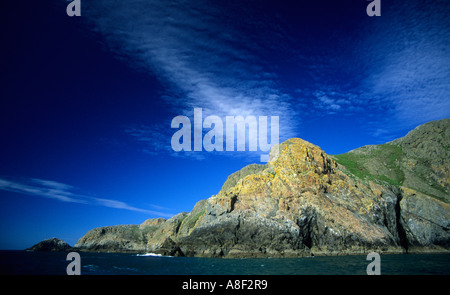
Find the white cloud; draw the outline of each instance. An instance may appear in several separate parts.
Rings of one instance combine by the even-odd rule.
[[[376,19],[366,18],[357,34],[350,32],[341,32],[338,39],[329,42],[334,45],[323,55],[300,56],[304,65],[312,74],[316,82],[307,89],[302,89],[297,92],[312,99],[312,106],[319,111],[315,116],[333,114],[350,115],[360,119],[366,131],[381,140],[391,140],[400,134],[428,121],[450,117],[450,57],[448,53],[450,49],[450,23],[447,12],[450,8],[450,1],[435,1],[425,4],[420,1],[399,1],[385,7],[383,16]],[[308,57],[312,64],[307,63]]]
[[[280,140],[295,136],[304,114],[324,115],[335,114],[358,115],[367,119],[367,124],[376,135],[379,127],[393,132],[409,129],[423,122],[450,116],[450,101],[447,96],[450,91],[449,22],[447,15],[448,1],[435,1],[426,5],[413,1],[391,3],[383,11],[383,16],[376,19],[366,17],[359,27],[350,32],[337,29],[329,39],[317,41],[313,37],[310,44],[305,45],[302,38],[296,44],[295,36],[287,35],[280,22],[271,27],[269,16],[248,11],[253,8],[226,2],[195,1],[172,1],[154,0],[113,1],[99,0],[84,6],[84,16],[98,34],[104,37],[105,45],[132,65],[153,72],[167,88],[161,97],[172,106],[175,115],[190,115],[195,107],[204,109],[204,116],[215,115],[222,117],[230,115],[280,116]],[[295,51],[300,65],[299,76],[308,76],[305,81],[313,82],[305,85],[310,89],[302,89],[302,95],[307,94],[293,103],[293,98],[278,86],[278,74],[260,56],[267,56],[293,44],[298,46],[282,52]],[[164,150],[157,140],[140,140],[148,145],[145,151],[158,153]],[[170,141],[171,129],[161,131],[161,140]],[[137,139],[142,138],[129,133]]]
[[[169,218],[173,216],[173,214],[172,214],[156,211],[144,209],[131,206],[124,202],[115,200],[99,198],[92,198],[95,202],[102,206],[103,206],[111,208],[122,209],[126,210],[139,212],[147,214],[165,217]]]
[[[82,203],[86,204],[88,202],[84,199],[78,197],[71,192],[67,190],[70,186],[56,182],[37,179],[31,179],[28,184],[10,180],[0,179],[0,189],[17,193],[39,196],[57,200],[65,202]]]
[[[267,41],[261,36],[253,36],[251,40],[240,32],[239,22],[232,22],[233,17],[209,2],[159,1],[115,1],[113,5],[108,1],[95,1],[86,8],[84,15],[92,23],[94,30],[104,36],[107,46],[119,55],[130,57],[132,64],[153,71],[167,87],[167,93],[160,96],[171,104],[178,116],[188,114],[195,108],[203,108],[204,116],[215,115],[220,117],[241,115],[245,117],[249,115],[260,116],[280,116],[280,134],[284,139],[294,136],[294,127],[300,121],[291,110],[290,96],[276,88],[275,74],[269,72],[264,69],[264,62],[251,51],[263,49]],[[129,133],[141,141],[149,143],[148,150],[161,151],[152,136],[152,142],[143,140],[141,135],[136,136]],[[167,132],[160,140],[166,139],[171,130]]]
[[[171,151],[170,140],[170,128],[167,128],[167,126],[159,125],[154,125],[150,126],[142,124],[140,125],[129,126],[124,129],[124,132],[128,134],[138,141],[143,143],[142,152],[152,155],[157,155],[163,152],[167,152]]]
[[[77,203],[91,205],[97,205],[112,208],[139,212],[146,214],[164,217],[171,217],[173,214],[151,210],[144,209],[132,206],[124,202],[116,200],[102,198],[98,198],[82,194],[75,193],[75,187],[55,181],[38,179],[34,178],[27,180],[20,180],[22,181],[2,179],[0,177],[0,190],[8,191],[21,194],[43,197],[65,202]]]
[[[369,69],[368,74],[361,84],[365,91],[363,98],[389,110],[383,120],[378,121],[379,126],[384,125],[384,129],[395,131],[412,128],[427,121],[450,117],[450,100],[448,96],[450,92],[450,57],[448,53],[450,49],[450,24],[447,13],[450,6],[448,1],[434,1],[425,5],[411,1],[394,3],[390,9],[386,20],[372,23],[370,28],[377,33],[367,37],[360,48],[366,48],[362,57],[368,61]]]
[[[338,100],[329,98],[328,96],[322,93],[316,95],[317,101],[316,106],[323,109],[333,112],[338,111],[341,109],[341,105],[339,105],[339,101]]]

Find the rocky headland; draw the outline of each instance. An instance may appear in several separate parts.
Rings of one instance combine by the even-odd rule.
[[[299,256],[360,254],[369,252],[390,253],[445,252],[450,250],[450,119],[444,119],[419,126],[404,137],[382,145],[367,146],[339,155],[329,156],[318,146],[297,138],[289,139],[271,151],[269,162],[265,165],[252,164],[230,175],[219,192],[208,199],[199,201],[189,213],[180,213],[167,220],[162,218],[150,219],[139,225],[121,225],[96,228],[90,231],[77,242],[73,249],[77,251],[132,252],[140,253],[149,252],[173,256],[223,257],[231,258],[246,257],[295,257]]]

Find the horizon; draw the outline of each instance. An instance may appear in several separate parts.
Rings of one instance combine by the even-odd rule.
[[[382,0],[381,16],[367,16],[367,1],[306,3],[261,1],[214,3],[199,1],[194,3],[134,0],[126,3],[81,0],[81,16],[66,15],[67,1],[57,0],[49,2],[14,3],[10,1],[1,4],[2,42],[0,63],[2,70],[0,120],[2,142],[0,164],[1,249],[25,249],[43,240],[56,237],[73,246],[88,231],[97,227],[122,224],[139,224],[150,218],[168,218],[181,212],[189,212],[198,201],[217,194],[229,175],[250,164],[266,159],[265,143],[297,137],[318,146],[330,155],[341,154],[366,145],[382,144],[404,136],[419,125],[432,121],[450,118],[450,55],[450,21],[446,15],[450,5],[446,1],[394,3]],[[171,140],[182,125],[172,126],[176,117],[189,120],[189,131],[183,132],[191,148],[177,152]],[[226,117],[255,118],[255,130],[239,131],[237,126],[229,134]],[[196,109],[202,109],[202,121],[195,121]],[[271,125],[273,118],[279,118],[278,125]],[[265,127],[260,118],[269,118]]]

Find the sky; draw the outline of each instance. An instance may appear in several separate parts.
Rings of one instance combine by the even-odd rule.
[[[261,118],[268,118],[268,145],[297,136],[321,147],[327,154],[339,154],[369,144],[381,144],[402,136],[415,127],[426,122],[450,117],[450,25],[448,1],[381,1],[381,15],[369,17],[366,12],[367,0],[338,1],[223,1],[81,0],[81,16],[67,16],[66,8],[70,1],[19,1],[7,0],[0,3],[0,139],[0,249],[24,249],[44,239],[57,237],[73,245],[88,231],[96,227],[123,224],[139,224],[150,218],[168,218],[180,212],[189,212],[197,202],[218,193],[228,175],[251,163],[261,163],[261,155],[268,154],[260,142],[256,151],[250,150],[250,141],[261,138]],[[225,137],[226,117],[255,118],[259,126],[256,134],[247,129],[244,151],[237,151],[238,143]],[[179,130],[178,144],[191,140],[191,150],[174,151],[172,140]],[[223,147],[223,151],[207,151],[207,143]],[[200,150],[195,152],[195,134],[200,134]],[[203,118],[195,120],[195,109],[201,109]],[[182,126],[173,122],[176,117],[184,119]],[[278,137],[270,135],[273,130],[278,130]],[[208,133],[210,141],[201,141]]]

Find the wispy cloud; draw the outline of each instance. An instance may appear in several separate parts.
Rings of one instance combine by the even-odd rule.
[[[450,49],[450,22],[448,15],[450,5],[449,1],[436,1],[424,3],[420,1],[399,1],[384,5],[382,16],[375,19],[367,17],[354,32],[343,31],[328,40],[331,47],[321,47],[321,52],[299,57],[305,67],[311,74],[314,82],[298,92],[311,101],[308,106],[317,111],[313,116],[338,115],[348,115],[363,118],[361,122],[368,133],[381,140],[390,140],[424,122],[450,117],[450,57],[448,53]]]
[[[3,179],[0,179],[0,189],[17,193],[39,196],[64,202],[68,202],[88,204],[88,201],[85,197],[77,195],[70,191],[70,190],[74,189],[71,186],[53,181],[44,180],[38,179],[31,179],[24,182],[20,182]]]
[[[85,5],[83,12],[94,31],[103,36],[106,46],[133,66],[153,72],[165,87],[166,91],[161,96],[177,115],[192,115],[193,108],[202,107],[204,116],[215,115],[222,118],[228,115],[280,116],[280,140],[296,136],[304,115],[354,115],[365,119],[366,128],[376,137],[388,137],[400,130],[407,130],[423,122],[450,116],[450,79],[450,59],[448,54],[450,42],[450,22],[446,12],[450,8],[447,1],[434,1],[425,5],[419,1],[398,2],[384,6],[382,16],[375,19],[367,17],[352,32],[339,28],[322,40],[315,36],[308,36],[308,30],[294,36],[286,31],[281,22],[272,15],[238,2],[184,1],[141,0],[121,1],[100,0]],[[150,127],[149,132],[135,126],[126,132],[146,146],[143,150],[152,155],[167,150],[164,145],[169,142],[171,131],[168,126]],[[306,80],[302,95],[293,97],[292,93],[281,87],[276,66],[269,64],[273,56],[280,58],[281,52],[297,62],[289,66],[289,72],[297,73]],[[381,127],[387,132],[379,132]]]
[[[328,114],[334,114],[338,112],[352,112],[352,113],[356,110],[354,100],[354,94],[340,91],[326,89],[322,88],[322,90],[315,91],[313,94],[314,98],[315,96],[314,105],[316,108],[324,110]]]
[[[152,125],[152,126],[141,124],[139,125],[131,125],[125,128],[124,127],[124,132],[132,137],[137,141],[142,143],[142,152],[152,155],[158,155],[161,153],[166,153],[171,151],[170,139],[170,135],[167,131],[171,129],[166,126],[158,125]]]
[[[84,194],[76,193],[77,189],[75,187],[59,182],[49,180],[35,179],[37,178],[22,180],[9,180],[0,178],[0,190],[8,191],[16,193],[48,198],[63,202],[77,203],[89,205],[96,205],[111,208],[120,209],[138,212],[150,215],[165,217],[169,218],[174,215],[168,213],[140,208],[132,206],[122,201],[95,197]]]
[[[84,16],[90,20],[93,28],[105,38],[107,46],[119,55],[128,57],[133,65],[154,72],[167,87],[167,93],[160,96],[169,103],[178,115],[190,115],[194,108],[203,108],[204,116],[215,115],[223,118],[227,116],[280,116],[280,137],[287,138],[294,136],[294,126],[299,123],[299,119],[291,110],[290,95],[280,90],[275,79],[276,75],[265,67],[265,61],[253,52],[266,50],[275,37],[271,37],[270,43],[265,37],[268,29],[281,43],[283,32],[280,28],[270,28],[265,25],[263,19],[253,19],[250,13],[246,19],[233,19],[237,16],[229,10],[242,8],[239,6],[227,7],[225,3],[212,5],[209,1],[192,2],[180,1],[150,1],[136,0],[127,2],[119,1],[96,1],[86,6]],[[148,143],[149,150],[158,152],[162,149],[155,136],[148,137],[149,141],[143,140],[143,134],[136,128],[129,128],[127,132],[143,143]],[[247,29],[251,25],[255,31],[251,34],[243,34],[241,29]]]
[[[394,3],[388,12],[389,22],[381,22],[372,24],[373,28],[378,33],[374,36],[368,36],[366,41],[363,45],[370,49],[363,56],[371,63],[368,76],[364,79],[362,84],[366,90],[365,99],[370,98],[378,103],[388,105],[393,111],[385,122],[391,129],[396,125],[400,128],[410,128],[427,121],[450,117],[450,100],[448,96],[450,92],[450,57],[448,53],[450,49],[450,23],[447,12],[450,8],[448,1],[435,1],[425,4],[418,1],[411,2]]]

